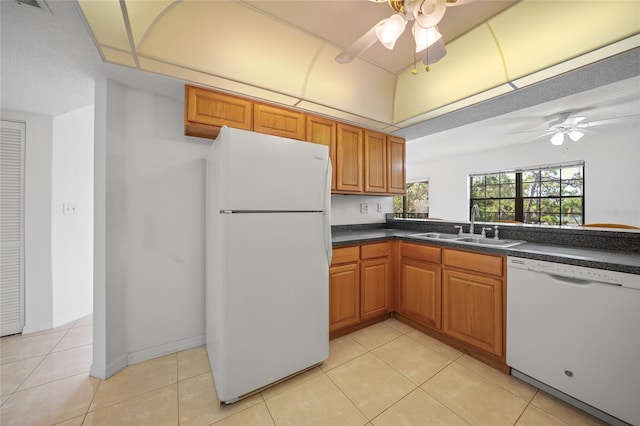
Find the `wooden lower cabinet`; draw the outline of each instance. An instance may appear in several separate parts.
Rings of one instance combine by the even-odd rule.
[[[400,265],[401,269],[400,274],[401,275],[399,304],[398,308],[399,312],[425,325],[437,328],[441,328],[441,268],[437,265],[409,258],[402,258]]]
[[[330,303],[330,334],[332,338],[358,329],[390,316],[395,311],[398,319],[500,370],[508,373],[505,356],[506,264],[503,256],[404,241],[389,241],[338,248],[334,249],[329,283]]]
[[[503,356],[503,339],[502,332],[503,328],[502,307],[502,280],[494,278],[444,269],[443,274],[443,331],[449,335],[498,356]]]
[[[332,263],[329,269],[329,328],[330,332],[335,330],[353,325],[360,321],[360,280],[359,257],[360,251],[358,246],[352,246],[333,249]]]
[[[378,259],[368,260],[361,262],[361,319],[364,320],[385,314],[389,311],[390,291],[390,261],[387,257]]]
[[[392,242],[385,242],[338,248],[333,250],[333,259],[329,274],[329,291],[330,319],[329,330],[332,332],[361,324],[366,326],[368,321],[383,317],[392,310],[391,295],[391,285],[393,262],[391,258],[392,248]]]
[[[357,262],[355,263],[330,267],[329,281],[330,307],[330,323],[329,327],[330,331],[356,324],[360,321],[360,285],[359,270]]]

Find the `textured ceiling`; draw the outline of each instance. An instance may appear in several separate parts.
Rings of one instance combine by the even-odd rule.
[[[94,95],[94,81],[102,72],[104,65],[89,36],[80,16],[72,2],[60,1],[45,3],[41,9],[8,0],[0,0],[0,99],[2,108],[24,111],[46,115],[58,115],[93,103]]]

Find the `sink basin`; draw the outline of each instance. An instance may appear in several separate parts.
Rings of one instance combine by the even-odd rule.
[[[487,246],[506,247],[510,247],[521,244],[527,241],[515,240],[498,240],[490,238],[476,237],[461,237],[454,240],[457,242]]]
[[[414,234],[410,236],[412,237],[430,239],[450,239],[448,240],[460,238],[458,234],[439,233],[437,232],[429,232],[427,233]]]

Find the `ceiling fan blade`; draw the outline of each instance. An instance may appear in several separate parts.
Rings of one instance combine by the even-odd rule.
[[[547,128],[544,129],[532,130],[513,132],[509,132],[505,134],[519,134],[534,133],[549,132],[549,129]]]
[[[450,7],[465,5],[479,0],[447,0],[447,6]]]
[[[521,144],[531,142],[532,142],[539,139],[547,137],[555,133],[550,131],[545,131],[543,134],[535,136],[531,138],[526,139],[517,143]]]
[[[574,126],[579,125],[577,124],[581,122],[587,117],[581,116],[568,116],[562,123],[562,125],[570,126]]]
[[[633,114],[633,115],[614,117],[607,119],[593,121],[579,124],[575,127],[582,129],[589,127],[604,125],[615,124],[631,119],[635,118],[640,120],[640,114]]]
[[[422,60],[423,64],[428,65],[432,64],[440,60],[446,55],[447,51],[442,37],[433,44],[419,53]]]
[[[372,46],[378,39],[375,30],[380,24],[380,22],[375,25],[362,36],[335,58],[337,62],[342,64],[351,62],[357,57]]]

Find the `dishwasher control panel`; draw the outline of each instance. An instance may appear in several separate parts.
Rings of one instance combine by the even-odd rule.
[[[508,267],[528,270],[542,273],[570,278],[583,281],[604,283],[623,286],[638,289],[640,290],[640,276],[605,270],[598,269],[545,261],[531,259],[512,257],[508,257]]]

